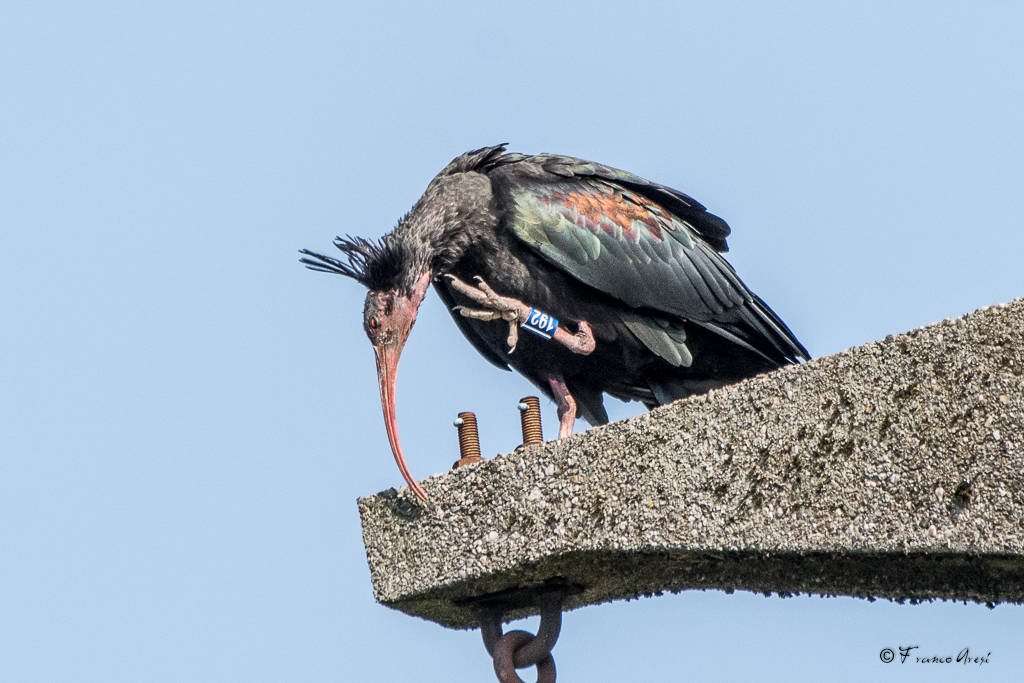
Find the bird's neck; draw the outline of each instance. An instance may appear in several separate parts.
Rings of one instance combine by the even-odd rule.
[[[418,273],[429,272],[436,274],[449,271],[471,249],[487,249],[489,241],[493,241],[494,227],[497,222],[492,205],[493,195],[489,179],[478,173],[462,173],[436,178],[411,213],[393,233],[393,238],[410,260],[409,269]]]

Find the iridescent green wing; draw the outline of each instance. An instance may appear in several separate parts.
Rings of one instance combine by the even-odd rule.
[[[807,354],[782,322],[757,296],[750,292],[715,248],[724,249],[728,226],[686,195],[604,166],[558,157],[527,157],[534,168],[540,163],[547,176],[523,172],[505,174],[507,223],[515,235],[550,262],[586,284],[616,298],[643,315],[627,325],[644,327],[637,335],[648,347],[674,364],[689,365],[681,328],[666,321],[675,318],[697,323],[766,357],[791,360]]]

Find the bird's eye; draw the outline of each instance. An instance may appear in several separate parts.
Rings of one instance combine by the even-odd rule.
[[[380,328],[380,324],[376,317],[371,317],[369,320],[369,327],[373,332]]]

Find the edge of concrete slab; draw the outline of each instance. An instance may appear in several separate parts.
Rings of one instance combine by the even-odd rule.
[[[388,491],[358,500],[375,597],[384,605],[454,628],[475,627],[472,598],[561,577],[583,588],[566,602],[566,608],[691,588],[891,598],[1024,602],[1024,301],[1019,299],[745,381],[555,442],[529,447],[422,482],[431,502],[421,507],[407,489]],[[537,613],[526,605],[508,617]]]

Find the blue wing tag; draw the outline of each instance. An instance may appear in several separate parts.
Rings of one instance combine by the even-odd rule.
[[[532,307],[527,319],[520,326],[546,339],[550,339],[557,329],[559,323],[558,319]]]

